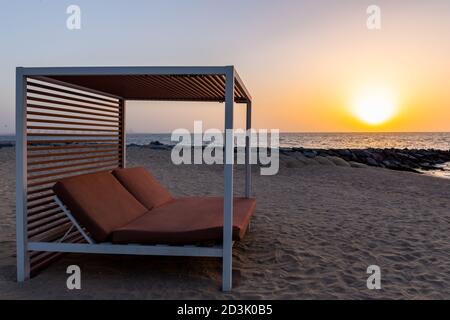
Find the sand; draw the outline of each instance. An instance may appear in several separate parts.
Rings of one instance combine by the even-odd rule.
[[[279,174],[275,176],[260,176],[258,168],[254,168],[254,189],[257,200],[257,208],[250,231],[244,241],[234,247],[233,292],[221,293],[221,260],[212,258],[152,257],[114,256],[70,254],[62,258],[28,282],[21,284],[15,283],[14,148],[0,149],[0,277],[0,298],[127,299],[229,299],[361,299],[370,298],[393,299],[413,299],[450,298],[450,180],[405,172],[399,172],[376,168],[361,168],[327,165],[295,165],[283,158]],[[176,195],[220,195],[222,191],[222,168],[218,166],[191,165],[175,166],[170,163],[170,152],[134,147],[128,149],[129,166],[145,165]],[[66,267],[72,264],[80,265],[82,272],[82,290],[66,290]],[[380,265],[382,290],[370,290],[366,288],[367,267],[373,264]],[[236,194],[243,194],[243,168],[239,165],[235,172]]]

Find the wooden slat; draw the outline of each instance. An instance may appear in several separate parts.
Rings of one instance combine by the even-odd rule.
[[[107,98],[92,95],[84,93],[78,92],[73,91],[60,88],[61,87],[50,86],[39,83],[28,81],[27,80],[27,85],[38,87],[42,89],[51,90],[63,93],[76,95],[79,96],[98,100],[117,104],[117,99]]]
[[[35,276],[46,267],[58,259],[63,255],[62,253],[48,252],[34,252],[37,254],[33,256],[35,257],[30,258],[31,266],[30,270],[30,274],[31,276]]]
[[[102,113],[77,110],[58,107],[50,106],[45,106],[37,104],[28,103],[27,106],[30,108],[40,109],[44,110],[53,111],[58,111],[63,112],[80,114],[91,115],[113,118],[119,119],[119,115],[102,114]],[[29,111],[27,111],[28,115]],[[97,119],[95,120],[99,120],[101,119]]]
[[[218,85],[216,81],[214,81],[208,77],[205,77],[204,80],[216,91],[219,97],[221,97],[221,100],[224,100],[225,91],[222,87]]]
[[[70,220],[66,217],[66,218],[59,221],[58,222],[47,225],[44,227],[39,228],[32,230],[28,230],[28,234],[30,238],[35,237],[35,236],[44,234],[48,231],[53,231],[54,229],[61,228],[66,228],[66,227],[71,225],[71,224]]]
[[[43,225],[55,222],[56,221],[60,220],[63,218],[67,219],[67,217],[65,213],[57,213],[59,214],[52,215],[42,218],[38,219],[40,220],[35,219],[33,222],[29,221],[28,222],[28,230],[32,230],[42,226]]]
[[[32,147],[28,147],[28,151],[32,152],[41,151],[50,151],[61,150],[82,149],[98,149],[89,151],[89,153],[94,153],[96,152],[107,151],[101,148],[103,148],[109,147],[107,148],[114,147],[116,148],[112,149],[109,150],[119,150],[120,152],[120,144],[99,144],[95,145],[70,145],[58,146]]]
[[[74,176],[76,176],[80,174],[84,171],[90,171],[97,172],[106,171],[106,168],[110,168],[117,167],[119,166],[111,164],[110,165],[98,166],[91,168],[83,168],[75,171],[73,172],[77,174],[68,175],[63,178],[67,178]],[[28,183],[27,187],[34,187],[46,185],[54,183],[62,179],[62,177],[59,178],[42,181],[30,183]],[[105,169],[105,170],[101,170],[101,169]]]
[[[211,87],[206,84],[203,77],[193,77],[192,81],[193,80],[195,82],[210,94],[211,97],[220,98],[222,97],[222,94],[216,90],[215,89],[214,87]]]
[[[58,101],[47,99],[32,97],[27,97],[27,102],[29,101],[40,102],[59,105],[67,106],[82,109],[94,110],[113,114],[117,115],[119,113],[118,111],[103,109],[105,108],[96,107],[81,105],[73,103]],[[33,103],[28,103],[28,105],[33,105]]]
[[[40,188],[32,190],[28,190],[27,192],[27,196],[33,195],[36,194],[45,192],[50,191],[52,191],[52,188],[50,187],[43,187],[45,188]]]
[[[60,137],[58,136],[65,137],[96,137],[100,138],[105,137],[116,137],[120,138],[120,135],[114,134],[90,134],[62,133],[36,133],[32,132],[34,133],[27,133],[28,136],[39,137]]]
[[[105,149],[89,151],[69,152],[48,153],[39,154],[35,154],[29,155],[29,159],[56,157],[61,157],[77,155],[92,154],[100,154],[99,157],[101,157],[103,153],[117,152],[119,150],[115,148],[112,149]],[[29,165],[41,164],[45,164],[43,163],[28,162]],[[64,160],[67,161],[69,160]]]
[[[31,261],[33,265],[38,264],[42,261],[47,259],[50,257],[55,255],[55,253],[53,252],[44,252],[32,251],[34,252],[30,252],[30,261]]]
[[[56,144],[60,144],[64,143],[69,144],[73,144],[73,146],[78,146],[74,143],[84,143],[84,144],[88,143],[92,143],[92,146],[96,146],[107,145],[99,142],[109,142],[107,143],[113,142],[117,142],[120,140],[118,139],[108,139],[96,140],[92,139],[88,140],[84,140],[80,139],[78,140],[72,139],[74,140],[31,140],[26,143],[29,145]]]
[[[29,241],[46,241],[52,239],[58,239],[62,237],[65,234],[72,224],[68,222],[61,225],[55,226],[51,229],[45,230],[41,230],[41,232],[35,232],[29,239]]]
[[[81,170],[86,170],[93,169],[96,167],[89,167],[85,168],[78,168],[76,169],[57,172],[44,174],[33,176],[28,175],[28,180],[30,181],[37,180],[45,178],[59,176],[67,174],[79,172]],[[116,159],[93,162],[93,164],[98,164],[105,163],[103,164],[110,163],[111,163],[110,166],[118,162],[118,158],[114,158]],[[78,167],[84,165],[82,164],[79,164],[75,165],[71,165],[68,167]]]
[[[27,115],[31,115],[47,117],[58,118],[76,119],[78,120],[97,121],[111,123],[115,123],[116,125],[120,125],[120,120],[116,119],[110,119],[94,118],[90,117],[76,116],[57,113],[50,113],[31,111],[27,111]]]
[[[27,202],[29,203],[40,200],[48,198],[53,196],[55,194],[52,192],[48,193],[46,193],[41,195],[29,197],[27,198]]]
[[[85,123],[73,121],[67,121],[53,120],[45,119],[27,118],[27,122],[38,123],[60,124],[78,125],[81,126],[91,126],[104,127],[119,128],[118,124],[114,124],[96,123],[89,123],[85,122]]]
[[[46,217],[44,216],[56,214],[63,212],[63,211],[59,206],[55,207],[55,208],[37,213],[29,215],[28,214],[28,219],[31,221],[37,219],[41,217]]]
[[[119,132],[118,128],[114,130],[112,129],[106,129],[86,128],[65,127],[40,126],[28,125],[27,128],[29,130],[39,130],[60,131],[76,131],[97,132]]]
[[[158,81],[158,80],[152,77],[147,76],[145,77],[133,77],[137,80],[141,82],[155,86],[159,88],[158,91],[161,91],[161,87],[163,92],[169,93],[169,95],[176,96],[180,96],[180,92],[175,91],[173,87],[168,86],[166,82],[162,81]]]
[[[205,96],[204,92],[201,91],[203,90],[198,90],[198,88],[194,88],[192,85],[188,85],[185,83],[183,78],[175,77],[171,77],[171,79],[167,79],[167,78],[163,76],[159,76],[158,79],[160,81],[164,81],[173,82],[177,84],[178,91],[180,89],[187,91],[190,96],[195,96],[200,94],[201,96]]]
[[[67,168],[78,167],[95,164],[104,163],[108,162],[119,161],[119,157],[116,156],[118,155],[111,155],[113,156],[106,158],[108,159],[104,159],[97,161],[84,162],[76,163],[70,163],[70,164],[54,166],[42,168],[33,169],[28,171],[28,173],[33,173],[58,170]],[[32,176],[29,175],[31,181]],[[94,157],[88,157],[91,158],[96,158]]]
[[[48,211],[35,215],[28,217],[28,222],[31,223],[32,223],[39,220],[44,219],[50,216],[57,215],[63,213],[65,213],[60,209],[58,210]]]
[[[119,109],[117,105],[112,105],[101,102],[91,101],[83,99],[67,96],[57,94],[48,92],[45,92],[37,90],[31,89],[27,89],[27,93],[46,96],[47,97],[51,97],[55,98],[62,99],[79,102],[89,104],[91,104],[95,106],[99,106],[111,108],[111,109],[115,110]]]
[[[36,208],[53,203],[54,203],[54,200],[53,199],[49,199],[49,200],[42,201],[37,203],[31,204],[33,205],[28,205],[27,208],[29,210]]]
[[[43,208],[42,208],[38,210],[32,210],[34,211],[29,210],[28,212],[28,216],[32,216],[38,214],[54,209],[59,208],[59,206],[55,203],[56,204]]]

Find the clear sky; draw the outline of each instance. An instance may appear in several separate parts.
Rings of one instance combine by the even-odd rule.
[[[275,1],[253,0],[237,1],[177,0],[152,1],[74,0],[1,0],[0,21],[0,134],[14,132],[14,74],[16,66],[187,65],[235,65],[254,97],[254,126],[258,128],[277,128],[283,131],[450,131],[450,0],[423,1],[415,0],[347,0]],[[218,104],[131,103],[128,113],[128,128],[134,132],[167,132],[179,127],[192,128],[193,121],[203,119],[206,127],[223,127],[223,107]],[[71,31],[66,28],[66,8],[72,4],[80,5],[82,12],[82,30]],[[366,27],[367,7],[376,3],[381,9],[381,30],[370,30]],[[236,125],[243,124],[242,107],[236,111]]]

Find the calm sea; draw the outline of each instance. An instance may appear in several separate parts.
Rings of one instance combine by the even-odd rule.
[[[326,148],[397,148],[426,149],[430,148],[446,150],[450,150],[450,133],[280,133],[280,146],[285,147]],[[177,143],[170,140],[170,134],[127,134],[127,142],[142,145],[148,144],[152,141],[158,141],[165,144],[173,144]]]
[[[324,148],[396,148],[425,149],[431,148],[445,150],[450,150],[450,133],[444,133],[280,133],[280,147],[287,147]],[[172,145],[176,143],[171,140],[171,134],[127,134],[127,143],[132,144],[145,145],[153,141],[158,141],[165,144]],[[0,136],[0,142],[5,142],[14,141],[14,136]]]

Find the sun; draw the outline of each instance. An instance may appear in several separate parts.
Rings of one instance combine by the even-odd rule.
[[[370,125],[379,125],[391,119],[395,115],[397,107],[394,96],[391,91],[385,88],[367,88],[360,91],[354,100],[353,105],[353,112],[355,116],[364,122]]]

